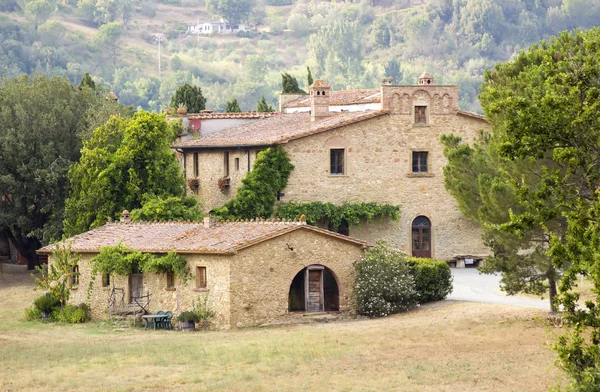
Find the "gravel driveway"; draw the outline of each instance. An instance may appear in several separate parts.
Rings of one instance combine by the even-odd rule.
[[[481,274],[474,268],[451,268],[452,274],[454,278],[453,284],[454,288],[453,292],[447,297],[447,300],[466,301],[519,306],[540,308],[549,310],[550,308],[548,299],[539,300],[506,295],[500,288],[500,275],[493,275]]]

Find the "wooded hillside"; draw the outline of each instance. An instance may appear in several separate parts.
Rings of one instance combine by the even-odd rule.
[[[314,78],[325,78],[335,89],[377,87],[384,76],[394,76],[396,83],[413,83],[420,72],[426,70],[436,76],[436,83],[457,83],[460,87],[460,105],[463,109],[480,111],[476,96],[484,69],[491,68],[495,62],[507,60],[518,50],[565,29],[593,27],[600,19],[600,3],[596,0],[422,0],[364,0],[355,2],[302,0],[110,0],[0,0],[0,74],[10,76],[22,73],[52,73],[66,76],[74,83],[78,83],[87,71],[95,80],[115,92],[122,103],[157,111],[167,105],[178,84],[193,83],[201,86],[207,99],[207,108],[222,110],[229,99],[237,98],[242,110],[254,110],[263,94],[270,104],[275,104],[281,81],[280,72],[286,70],[299,79],[301,89],[306,87],[306,65],[310,66]],[[234,20],[246,20],[257,28],[252,31],[229,35],[198,36],[186,35],[186,26],[211,20],[218,15]],[[158,34],[164,35],[161,47],[161,76],[158,75]]]

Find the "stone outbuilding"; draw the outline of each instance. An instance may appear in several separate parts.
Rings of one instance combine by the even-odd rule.
[[[192,309],[194,302],[207,300],[208,307],[217,313],[215,324],[221,328],[239,327],[284,322],[294,315],[309,312],[351,312],[350,301],[354,280],[354,263],[363,256],[366,242],[308,225],[303,221],[293,222],[289,221],[261,220],[241,222],[216,222],[208,217],[202,222],[114,222],[68,239],[72,250],[82,257],[76,268],[80,276],[72,283],[70,303],[90,303],[94,318],[109,318],[110,306],[135,306],[139,298],[150,298],[148,309],[150,313],[170,310],[175,314]],[[184,283],[169,274],[162,275],[143,273],[136,269],[128,276],[93,276],[90,260],[100,252],[103,247],[116,245],[121,242],[130,249],[161,255],[173,251],[186,259],[193,278]],[[43,254],[50,254],[55,247],[50,245],[38,250]]]

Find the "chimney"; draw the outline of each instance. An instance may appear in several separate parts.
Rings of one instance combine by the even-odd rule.
[[[432,75],[426,72],[423,72],[418,78],[418,85],[433,85],[434,83],[434,79]]]
[[[120,218],[120,222],[123,223],[130,223],[131,221],[130,217],[130,213],[126,210],[124,210],[121,215]]]
[[[213,217],[209,216],[205,216],[203,219],[203,224],[204,228],[208,228],[215,227],[216,221],[217,220]]]
[[[309,88],[310,99],[311,107],[311,121],[316,121],[323,118],[327,118],[329,115],[329,96],[331,87],[323,80],[316,80]]]

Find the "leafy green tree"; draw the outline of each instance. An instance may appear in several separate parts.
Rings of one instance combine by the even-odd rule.
[[[232,24],[239,24],[239,23],[247,20],[255,5],[255,0],[206,0],[205,3],[209,11],[222,16],[228,20]]]
[[[42,0],[27,0],[24,7],[25,15],[29,18],[34,21],[34,25],[37,31],[39,25],[49,18],[52,13],[56,8],[56,4],[54,1]]]
[[[113,65],[113,70],[116,69],[117,50],[122,33],[122,29],[119,22],[112,22],[101,26],[99,30],[94,39],[97,44],[103,46],[107,49],[112,53]]]
[[[256,83],[260,83],[264,82],[265,76],[268,72],[267,62],[265,60],[263,56],[254,55],[250,55],[246,57],[245,65],[246,77],[251,81]]]
[[[389,48],[391,45],[391,39],[392,35],[390,29],[389,24],[390,23],[383,19],[378,19],[373,25],[373,33],[375,38],[375,42],[382,48]]]
[[[551,160],[552,166],[548,165],[541,173],[536,186],[518,183],[517,194],[521,203],[528,206],[524,213],[511,215],[511,225],[517,229],[538,226],[547,231],[550,237],[547,252],[556,268],[564,269],[558,301],[563,307],[566,322],[575,328],[565,330],[555,346],[559,356],[559,365],[572,379],[572,389],[579,391],[599,390],[600,378],[598,364],[600,360],[600,295],[600,231],[598,227],[598,215],[600,211],[600,194],[598,190],[600,175],[597,164],[600,159],[600,118],[597,114],[600,107],[600,27],[584,32],[574,31],[535,45],[508,62],[496,65],[495,69],[486,72],[481,95],[482,105],[499,138],[500,154],[507,159]],[[580,274],[587,275],[593,284],[594,299],[581,306],[577,304],[579,297],[573,290]],[[557,214],[566,219],[566,231],[557,231],[546,225],[547,218]]]
[[[282,94],[306,94],[306,92],[299,88],[297,80],[292,76],[286,72],[281,72],[282,80]]]
[[[101,25],[117,21],[120,17],[125,27],[135,11],[133,1],[131,0],[79,0],[77,3],[78,7],[87,20],[100,26]]]
[[[131,210],[142,207],[143,201],[156,197],[183,196],[185,182],[174,153],[170,147],[178,131],[176,127],[167,123],[161,115],[142,112],[137,113],[130,119],[114,117],[94,131],[92,138],[84,144],[80,161],[73,165],[69,170],[69,180],[72,193],[66,202],[65,217],[65,232],[71,236],[102,225],[110,219],[117,219],[123,210]]]
[[[200,87],[191,85],[187,83],[178,87],[175,93],[172,97],[170,102],[170,106],[176,108],[182,103],[187,109],[188,113],[198,113],[205,109],[206,99],[203,95]]]
[[[94,119],[104,114],[106,120],[111,113],[120,113],[121,106],[96,95],[87,89],[83,91],[75,88],[66,78],[41,76],[32,77],[20,76],[13,79],[4,78],[0,84],[0,156],[0,229],[10,240],[22,255],[28,259],[28,268],[32,269],[38,262],[36,249],[61,238],[63,231],[64,200],[67,196],[68,188],[67,172],[70,165],[80,159],[81,139]],[[101,112],[95,113],[98,105],[104,105]]]
[[[392,77],[394,83],[399,84],[402,82],[403,75],[399,61],[395,57],[387,62],[384,66],[384,73],[386,77]]]
[[[214,214],[224,219],[253,219],[258,217],[267,218],[271,217],[274,211],[274,206],[278,192],[284,189],[287,184],[288,179],[293,167],[287,154],[283,148],[279,147],[271,147],[259,153],[253,168],[242,181],[242,185],[237,191],[235,197],[227,202],[221,207],[214,210]]]
[[[86,72],[79,85],[80,88],[85,87],[87,87],[95,91],[96,87],[96,85],[91,76]]]
[[[264,96],[263,95],[257,106],[257,112],[274,112],[274,110],[272,106],[268,105]]]
[[[324,79],[337,88],[345,88],[349,81],[359,81],[363,73],[362,60],[363,62],[362,43],[362,37],[363,31],[361,26],[357,21],[351,22],[343,20],[336,20],[325,26],[320,28],[318,32],[310,36],[307,48],[312,61],[317,65],[317,71]]]
[[[132,210],[130,214],[132,221],[189,221],[198,221],[202,219],[203,215],[199,208],[197,198],[193,197],[179,197],[175,196],[161,197],[156,196],[143,201],[141,208]]]
[[[478,222],[482,225],[484,243],[494,252],[478,270],[485,273],[502,273],[501,286],[510,296],[521,292],[538,295],[542,295],[549,291],[550,308],[556,310],[555,298],[560,274],[546,253],[549,245],[549,235],[547,230],[538,225],[514,227],[511,223],[511,216],[527,212],[527,204],[519,200],[515,184],[519,181],[530,186],[537,186],[542,164],[520,160],[512,161],[504,159],[500,156],[497,138],[485,133],[471,146],[461,141],[460,137],[452,135],[441,136],[445,146],[444,153],[449,162],[444,168],[445,188],[457,200],[460,210],[467,218]],[[544,223],[548,227],[558,231],[564,221],[552,213]]]
[[[236,98],[234,98],[232,99],[226,103],[226,112],[229,113],[241,112],[241,109],[238,102]]]
[[[307,87],[311,86],[313,83],[313,79],[311,71],[309,66],[307,66]]]

